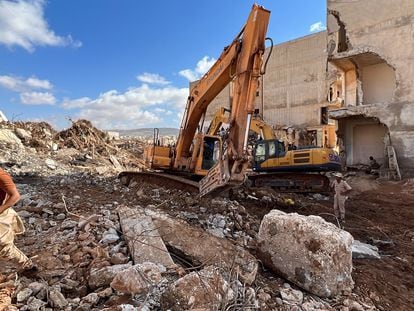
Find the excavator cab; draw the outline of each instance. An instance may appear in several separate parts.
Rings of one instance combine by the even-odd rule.
[[[196,175],[205,176],[210,169],[217,163],[221,156],[222,144],[221,138],[217,136],[209,135],[202,135],[200,142],[199,150],[196,162],[195,171]]]
[[[254,158],[253,171],[260,171],[266,169],[268,166],[268,159],[274,159],[284,157],[286,153],[285,146],[282,140],[273,139],[271,140],[261,140],[256,143],[254,150]]]
[[[334,171],[340,171],[341,169],[339,156],[337,154],[333,149],[327,148],[322,148],[314,146],[309,146],[296,149],[295,148],[286,150],[283,141],[279,140],[261,140],[256,143],[254,153],[254,159],[253,170],[259,172],[270,172],[275,171],[294,172],[304,171],[311,172]]]

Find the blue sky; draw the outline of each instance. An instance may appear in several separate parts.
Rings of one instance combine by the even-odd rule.
[[[10,120],[22,120],[47,121],[57,128],[68,127],[68,119],[86,118],[102,129],[121,128],[127,129],[146,127],[178,127],[181,113],[187,99],[189,81],[199,78],[219,56],[224,46],[229,44],[245,22],[254,2],[249,1],[223,0],[198,1],[182,0],[171,1],[105,0],[0,0],[0,108]],[[276,44],[322,30],[325,24],[326,0],[273,1],[265,0],[259,3],[271,11],[268,34]]]

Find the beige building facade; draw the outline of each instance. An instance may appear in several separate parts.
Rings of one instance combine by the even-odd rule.
[[[302,127],[319,125],[321,120],[321,107],[325,107],[329,104],[327,100],[327,91],[326,68],[327,64],[326,43],[326,32],[324,31],[277,45],[272,49],[266,69],[266,73],[262,78],[261,84],[256,96],[256,107],[267,123],[277,127],[298,126]],[[231,84],[221,92],[209,106],[206,116],[206,122],[210,121],[219,107],[229,107],[231,91]],[[270,48],[266,48],[265,60],[270,52]]]

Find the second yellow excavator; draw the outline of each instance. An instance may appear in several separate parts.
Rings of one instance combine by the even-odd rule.
[[[253,138],[250,142],[254,151],[254,156],[251,167],[253,172],[248,174],[248,183],[252,186],[260,187],[265,186],[274,188],[282,192],[325,192],[329,191],[329,179],[319,173],[329,171],[341,171],[341,165],[339,156],[332,148],[313,146],[306,146],[291,150],[286,150],[286,146],[284,142],[277,138],[271,126],[265,122],[256,114],[251,118],[250,129]],[[221,107],[215,114],[206,132],[207,135],[220,135],[223,139],[226,134],[223,130],[229,119],[228,113],[228,109]]]

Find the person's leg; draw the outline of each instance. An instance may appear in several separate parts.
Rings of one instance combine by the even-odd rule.
[[[340,215],[340,219],[343,220],[345,220],[345,206],[346,196],[340,196],[342,197],[338,198],[338,203]]]
[[[14,245],[14,234],[12,230],[10,230],[5,234],[4,234],[0,240],[0,257],[8,260],[15,264],[20,268],[24,269],[33,265],[31,260],[19,249]]]
[[[341,217],[340,216],[339,208],[338,203],[338,197],[336,194],[334,197],[334,213],[337,218]]]

